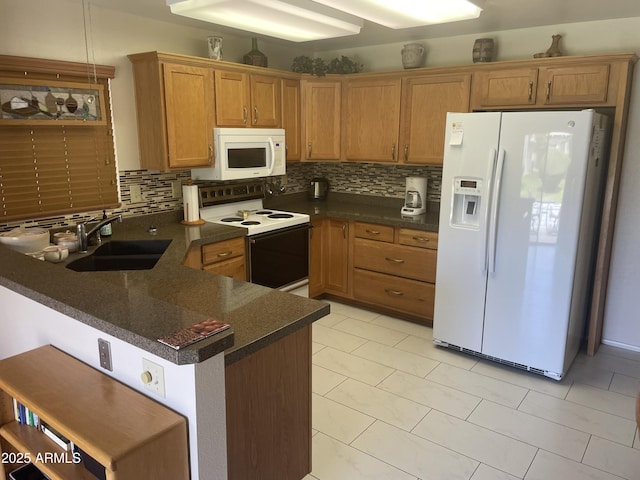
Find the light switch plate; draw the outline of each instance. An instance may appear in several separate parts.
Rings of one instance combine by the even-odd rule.
[[[149,382],[144,383],[145,388],[150,391],[163,398],[165,398],[165,387],[163,367],[144,358],[142,359],[143,369],[143,376],[146,371],[150,374],[151,378]]]
[[[129,186],[130,195],[130,199],[131,203],[140,203],[144,201],[143,198],[141,191],[141,186],[137,184],[136,184]]]
[[[110,371],[113,371],[110,344],[110,342],[100,338],[98,339],[99,355],[100,363],[101,367]]]

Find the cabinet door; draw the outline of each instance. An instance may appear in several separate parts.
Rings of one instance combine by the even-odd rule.
[[[340,160],[341,126],[340,116],[341,108],[341,84],[339,80],[329,81],[305,81],[303,88],[303,94],[304,142],[303,147],[306,160]]]
[[[251,97],[251,120],[252,126],[259,127],[275,128],[280,127],[280,79],[276,77],[257,75],[250,75]]]
[[[475,109],[488,107],[511,106],[528,106],[535,105],[538,79],[538,68],[525,68],[503,69],[476,72],[473,76],[472,107]]]
[[[539,79],[539,100],[543,101],[545,105],[590,105],[605,104],[607,100],[609,73],[609,64],[561,67],[550,67],[540,68]]]
[[[345,136],[345,155],[348,160],[355,160],[385,162],[396,162],[398,158],[397,146],[400,114],[401,82],[400,77],[380,80],[350,80],[346,82],[344,106]]]
[[[470,95],[470,75],[446,75],[405,78],[403,86],[402,117],[400,129],[400,151],[401,161],[406,163],[442,165],[444,152],[444,141],[447,112],[468,112]]]
[[[347,221],[332,219],[327,219],[325,225],[326,231],[324,248],[325,278],[325,286],[328,291],[332,291],[338,293],[347,293],[348,289],[348,249],[349,225]]]
[[[248,74],[216,70],[215,73],[215,105],[216,125],[220,127],[244,127],[249,125],[250,117],[249,110],[250,88]]]
[[[167,142],[170,168],[183,168],[208,166],[212,159],[211,155],[213,138],[213,74],[211,70],[206,68],[179,65],[163,64],[167,134]]]
[[[313,298],[324,292],[324,262],[323,260],[325,255],[323,238],[324,226],[324,220],[318,219],[312,221],[312,228],[310,232],[309,261],[309,297]]]
[[[282,122],[282,126],[285,130],[286,152],[286,161],[300,161],[302,156],[301,147],[301,99],[300,82],[297,80],[287,79],[283,79],[281,88],[282,90],[282,113],[281,118]]]

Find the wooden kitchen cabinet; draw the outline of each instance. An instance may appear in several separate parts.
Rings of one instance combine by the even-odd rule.
[[[442,165],[444,153],[444,140],[446,125],[446,112],[469,112],[471,85],[471,74],[461,74],[459,75],[433,75],[403,78],[399,149],[400,161],[404,163],[417,164]]]
[[[299,80],[291,79],[281,79],[281,90],[282,100],[281,105],[282,111],[281,115],[282,123],[282,127],[285,131],[286,151],[286,159],[288,162],[299,161],[302,159],[302,143],[301,102],[301,88]]]
[[[347,294],[349,290],[348,277],[349,279],[349,223],[347,220],[335,219],[329,219],[325,220],[324,229],[323,261],[324,263],[324,279],[325,291],[329,293]]]
[[[215,70],[215,105],[216,127],[254,127],[275,128],[280,127],[280,78],[274,76],[251,74],[233,71]]]
[[[325,227],[324,229],[325,219],[314,219],[311,221],[312,227],[310,231],[309,256],[309,280],[308,289],[310,298],[314,298],[320,295],[324,292],[325,285],[324,280],[325,275],[324,270],[325,243],[324,238]]]
[[[302,80],[303,137],[303,148],[304,160],[339,160],[341,156],[341,95],[342,81],[333,79],[320,79],[316,80]]]
[[[437,250],[437,233],[425,232],[411,229],[357,222],[354,226],[353,251],[353,299],[369,304],[408,315],[424,324],[431,324],[433,319]]]
[[[350,160],[385,162],[398,162],[398,134],[400,119],[401,87],[401,78],[397,75],[388,78],[376,79],[347,79],[344,88],[343,120],[345,159]]]
[[[225,371],[228,479],[303,479],[311,470],[311,324],[306,326],[236,362],[226,366]],[[174,478],[168,476],[155,478]]]
[[[200,269],[239,280],[246,281],[245,242],[244,236],[223,241],[212,243],[200,246],[194,246],[190,248],[185,257],[183,264],[192,268]]]
[[[472,109],[554,106],[564,106],[568,107],[581,106],[615,105],[615,99],[609,99],[609,89],[611,65],[605,62],[511,68],[499,68],[480,71],[473,74]]]
[[[214,94],[213,71],[205,66],[187,65],[163,60],[154,53],[129,56],[133,66],[139,145],[141,168],[155,170],[185,169],[195,167],[207,167],[212,161],[212,131],[214,124]]]
[[[40,419],[73,442],[102,466],[107,480],[138,480],[142,478],[156,478],[189,479],[187,427],[185,418],[147,397],[105,375],[52,346],[47,345],[0,361],[0,450],[29,456],[39,469],[53,480],[88,480],[97,478],[86,470],[83,464],[71,463],[72,453],[67,453],[69,461],[37,461],[38,455],[53,454],[63,459],[66,452],[36,428],[19,424],[14,420],[12,397],[39,415]],[[6,463],[4,454],[0,467],[0,478],[5,479],[10,471],[19,466]]]

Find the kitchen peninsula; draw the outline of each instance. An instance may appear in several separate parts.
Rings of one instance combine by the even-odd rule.
[[[112,240],[169,239],[171,244],[152,270],[93,272],[80,273],[6,249],[0,248],[0,350],[5,358],[49,343],[138,391],[145,392],[141,378],[143,357],[164,368],[165,398],[150,396],[188,418],[191,479],[227,478],[227,421],[225,403],[225,368],[251,361],[253,355],[292,337],[298,344],[307,337],[307,353],[310,347],[310,324],[330,312],[328,304],[182,266],[182,260],[189,247],[243,236],[243,229],[213,225],[185,226],[180,224],[182,211],[130,218],[114,226]],[[230,324],[232,329],[178,351],[159,343],[156,339],[211,317]],[[98,338],[110,341],[113,371],[109,372],[99,367]],[[151,226],[155,227],[155,235],[148,232]],[[75,253],[67,262],[80,255]]]

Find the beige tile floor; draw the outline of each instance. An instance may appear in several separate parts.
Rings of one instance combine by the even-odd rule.
[[[431,329],[408,322],[331,301],[332,314],[313,324],[313,440],[313,471],[305,480],[411,479],[432,480],[554,480],[640,480],[640,439],[635,420],[635,397],[640,389],[640,354],[603,346],[594,358],[579,354],[567,376],[560,382],[436,347],[432,343]]]

